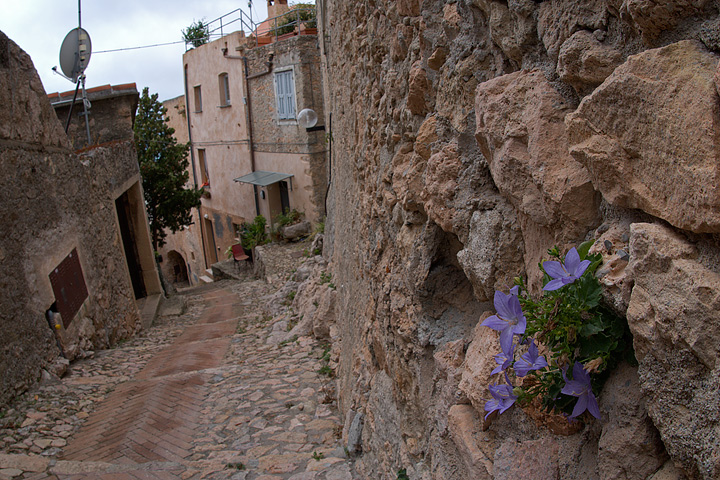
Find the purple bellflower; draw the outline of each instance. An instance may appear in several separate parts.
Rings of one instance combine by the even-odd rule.
[[[553,291],[563,287],[574,282],[580,278],[591,263],[589,260],[580,261],[579,254],[574,246],[566,255],[564,263],[557,261],[547,261],[543,262],[542,267],[545,271],[553,280],[549,281],[543,288],[544,291]]]
[[[560,392],[564,394],[578,397],[577,402],[569,418],[573,419],[579,416],[586,410],[590,412],[595,418],[600,419],[600,413],[597,401],[592,391],[590,376],[581,363],[575,362],[573,369],[573,380],[567,380],[564,369],[562,374],[566,384]]]
[[[495,330],[500,331],[500,344],[503,352],[509,352],[512,344],[513,335],[522,335],[526,329],[526,319],[523,313],[517,295],[508,295],[496,290],[494,298],[494,305],[498,315],[489,316],[481,325]]]
[[[514,352],[515,346],[516,345],[512,344],[509,352],[503,352],[494,356],[495,360],[498,365],[491,373],[491,376],[504,371],[511,366],[514,356]]]
[[[488,387],[493,399],[485,403],[484,410],[488,412],[484,418],[485,420],[492,412],[497,411],[501,414],[511,407],[514,404],[518,397],[513,394],[513,387],[508,384],[496,384]],[[506,374],[506,380],[509,380]]]
[[[521,356],[520,360],[514,363],[513,368],[517,376],[522,377],[526,375],[529,371],[542,369],[549,365],[544,356],[539,356],[537,345],[531,340],[528,352],[527,352]]]

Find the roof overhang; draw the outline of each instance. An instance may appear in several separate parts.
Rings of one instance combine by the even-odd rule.
[[[280,173],[264,171],[256,171],[251,173],[234,179],[235,182],[252,184],[263,187],[279,182],[292,177],[292,174]]]

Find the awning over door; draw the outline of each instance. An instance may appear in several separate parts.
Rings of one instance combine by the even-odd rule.
[[[246,183],[264,187],[285,180],[294,176],[291,174],[262,171],[256,171],[251,173],[234,179],[235,182]]]

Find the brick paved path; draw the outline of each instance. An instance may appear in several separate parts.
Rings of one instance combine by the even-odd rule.
[[[338,438],[341,423],[331,397],[325,394],[330,379],[317,373],[324,349],[309,338],[279,346],[265,343],[273,322],[262,313],[262,298],[271,289],[263,282],[248,279],[242,282],[223,283],[203,288],[190,298],[191,310],[178,323],[153,327],[155,343],[138,341],[103,359],[108,372],[98,367],[86,377],[64,379],[62,383],[81,385],[86,383],[116,385],[105,397],[95,403],[72,436],[51,437],[48,432],[64,433],[70,423],[58,418],[37,429],[39,433],[5,449],[10,454],[0,454],[0,478],[78,480],[101,479],[174,479],[301,480],[351,480],[355,477]],[[120,375],[133,369],[111,370],[123,356],[137,357],[134,375]],[[46,416],[40,408],[26,415],[36,425],[43,425]],[[167,328],[166,343],[157,340]],[[16,453],[25,444],[29,451]]]

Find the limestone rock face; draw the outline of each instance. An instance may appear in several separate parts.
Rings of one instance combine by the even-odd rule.
[[[706,113],[718,106],[715,55],[690,41],[696,56],[679,61],[677,45],[647,52],[647,47],[698,38],[712,51],[717,51],[718,3],[659,0],[632,3],[627,0],[418,0],[355,2],[328,0],[323,28],[326,68],[325,107],[333,113],[332,180],[329,196],[325,255],[337,286],[335,327],[339,333],[337,380],[340,408],[364,414],[361,456],[356,461],[362,478],[394,478],[403,467],[414,480],[524,477],[513,460],[525,454],[539,475],[566,480],[661,479],[673,474],[671,461],[697,478],[713,478],[711,429],[688,417],[694,411],[713,422],[712,372],[688,346],[672,350],[666,337],[635,338],[644,356],[636,377],[619,375],[599,396],[605,412],[601,421],[569,423],[563,416],[545,414],[537,404],[514,409],[482,422],[498,346],[497,332],[477,325],[491,312],[493,290],[507,291],[514,275],[523,275],[531,292],[537,292],[542,279],[537,264],[554,244],[564,251],[594,237],[605,262],[599,270],[605,299],[619,316],[647,305],[664,305],[666,289],[637,284],[630,266],[630,225],[672,218],[678,204],[691,199],[689,219],[712,215],[713,205],[698,209],[694,197],[716,198],[712,141],[697,132],[718,132]],[[720,248],[713,233],[688,233],[699,246],[696,258],[707,269],[720,271]],[[651,40],[647,33],[657,17],[641,18],[642,8],[661,5],[677,20]],[[605,152],[585,142],[594,135],[625,142],[593,164],[584,160]],[[639,88],[615,82],[643,57],[647,74],[634,72]],[[637,183],[645,203],[617,202],[613,192],[633,191]],[[668,159],[685,150],[698,154],[691,167]],[[624,173],[639,158],[658,159],[644,171]],[[699,352],[708,350],[692,329],[684,333]],[[687,433],[697,426],[704,440],[691,439]],[[712,95],[693,83],[703,77]],[[691,380],[681,366],[687,357]],[[663,319],[651,333],[672,322]],[[696,462],[691,451],[703,452]],[[646,323],[636,322],[639,333]]]
[[[720,188],[717,180],[720,170],[718,145],[716,133],[720,127],[720,105],[713,80],[719,57],[704,50],[700,44],[692,41],[683,41],[666,47],[648,51],[631,57],[622,65],[596,90],[582,101],[578,109],[567,117],[568,135],[571,154],[589,170],[593,183],[607,201],[620,207],[640,209],[666,220],[675,226],[695,232],[720,232]]]
[[[499,204],[495,209],[474,212],[471,220],[469,237],[464,249],[458,253],[457,258],[463,270],[473,286],[476,296],[481,299],[493,299],[495,289],[507,292],[513,284],[513,278],[521,274],[523,270],[522,236],[512,208],[508,204]]]
[[[577,31],[582,29],[589,30],[605,29],[608,21],[608,0],[591,0],[579,2],[572,0],[561,0],[541,3],[538,17],[538,33],[551,59],[557,59],[562,44]]]
[[[664,226],[638,223],[631,226],[630,247],[630,270],[635,283],[627,313],[628,321],[633,334],[636,355],[640,363],[639,372],[642,389],[647,398],[648,411],[659,431],[671,457],[692,478],[716,478],[720,473],[720,399],[717,394],[720,384],[720,275],[705,266],[697,249],[681,235]]]
[[[605,385],[600,399],[601,413],[604,418],[599,444],[598,457],[598,468],[601,480],[641,480],[646,479],[660,468],[666,460],[667,456],[657,430],[648,416],[636,368],[623,363],[611,376]]]
[[[452,440],[463,454],[464,465],[471,477],[480,480],[489,480],[493,478],[493,457],[496,446],[490,434],[480,432],[480,419],[477,411],[471,405],[454,405],[448,411],[448,427]]]
[[[490,383],[492,370],[497,365],[493,357],[500,353],[499,336],[495,331],[481,325],[480,320],[473,331],[473,336],[466,353],[459,389],[479,412],[483,412],[486,401],[491,398],[487,388]],[[488,312],[482,315],[482,319],[486,318],[492,314]]]
[[[529,440],[517,443],[513,440],[505,441],[495,453],[494,464],[494,480],[509,480],[521,478],[554,479],[559,478],[558,458],[559,446],[556,440],[551,437],[538,440]]]
[[[622,61],[622,54],[616,49],[597,40],[596,36],[584,29],[574,34],[562,44],[559,53],[557,70],[561,80],[570,84],[580,94],[588,93],[604,81]]]
[[[519,62],[530,45],[536,42],[536,24],[532,15],[533,7],[527,8],[527,2],[511,2],[507,5],[501,2],[494,1],[489,4],[489,25],[493,40],[509,58]]]
[[[675,27],[679,21],[686,17],[699,13],[710,1],[707,0],[625,0],[623,6],[639,29],[646,41],[653,41],[663,30],[669,30]]]
[[[429,87],[426,70],[417,62],[410,71],[408,80],[409,88],[409,93],[407,101],[407,107],[413,115],[425,115],[428,111],[425,96],[428,93]]]
[[[535,223],[548,226],[561,222],[579,231],[591,227],[598,219],[598,200],[586,169],[569,155],[563,120],[570,109],[559,94],[549,84],[540,70],[534,70],[529,72],[521,71],[499,77],[478,86],[476,100],[477,140],[490,165],[491,174],[501,194],[506,197],[518,211],[532,218]]]

